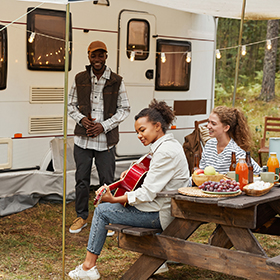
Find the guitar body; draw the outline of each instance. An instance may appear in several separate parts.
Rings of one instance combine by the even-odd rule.
[[[109,188],[112,192],[112,190],[116,189],[115,194],[116,197],[124,195],[127,192],[133,191],[134,190],[141,186],[143,182],[147,172],[148,172],[151,158],[151,155],[148,154],[148,155],[144,157],[141,161],[141,162],[134,164],[130,167],[124,178],[109,185]],[[106,193],[106,189],[103,189],[96,198],[94,202],[94,205],[98,205],[101,200],[102,196],[102,195]],[[122,205],[126,206],[125,205],[126,203]]]

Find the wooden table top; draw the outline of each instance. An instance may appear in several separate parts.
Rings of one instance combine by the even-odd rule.
[[[230,208],[241,209],[256,205],[278,200],[280,199],[280,189],[279,185],[272,187],[269,193],[261,196],[249,196],[244,193],[238,196],[234,197],[224,198],[226,197],[196,197],[184,195],[179,193],[175,191],[163,192],[156,194],[160,197],[169,197],[174,198],[177,200],[182,200],[194,202],[198,203],[211,204],[215,204],[220,207],[225,207]]]

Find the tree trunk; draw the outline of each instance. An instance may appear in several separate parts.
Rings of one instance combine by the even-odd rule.
[[[266,47],[265,52],[265,53],[263,69],[263,78],[261,94],[260,94],[259,98],[263,100],[268,101],[273,100],[275,97],[275,73],[276,69],[277,47],[278,39],[272,39],[278,37],[279,21],[280,20],[268,20],[267,25],[267,34],[266,38],[267,40],[271,39],[272,48],[269,51]]]

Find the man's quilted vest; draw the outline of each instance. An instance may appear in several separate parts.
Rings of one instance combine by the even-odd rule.
[[[91,104],[90,100],[91,90],[91,80],[90,75],[91,65],[86,66],[86,71],[81,72],[76,75],[75,79],[77,91],[78,104],[78,109],[83,115],[88,116],[91,111]],[[106,80],[103,90],[104,121],[105,120],[111,117],[116,113],[117,107],[117,101],[118,97],[119,89],[122,79],[122,77],[112,72],[109,80]],[[118,144],[119,138],[118,126],[110,131],[106,133],[107,143],[107,147]],[[77,123],[73,134],[80,136],[86,136],[86,129],[78,124]]]

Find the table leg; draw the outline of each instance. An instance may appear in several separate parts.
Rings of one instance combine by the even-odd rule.
[[[268,204],[275,210],[273,211],[276,211],[279,215],[280,213],[280,207],[278,199],[277,201],[273,201]]]
[[[252,253],[259,255],[261,255],[267,257],[266,253],[265,252],[261,246],[258,241],[252,233],[250,229],[240,228],[229,226],[222,225],[222,227],[226,234],[229,238],[236,250],[239,250]]]
[[[217,225],[216,229],[214,231],[210,237],[209,240],[208,244],[210,245],[219,247],[224,248],[230,249],[233,245],[229,238],[221,226],[222,225]]]

